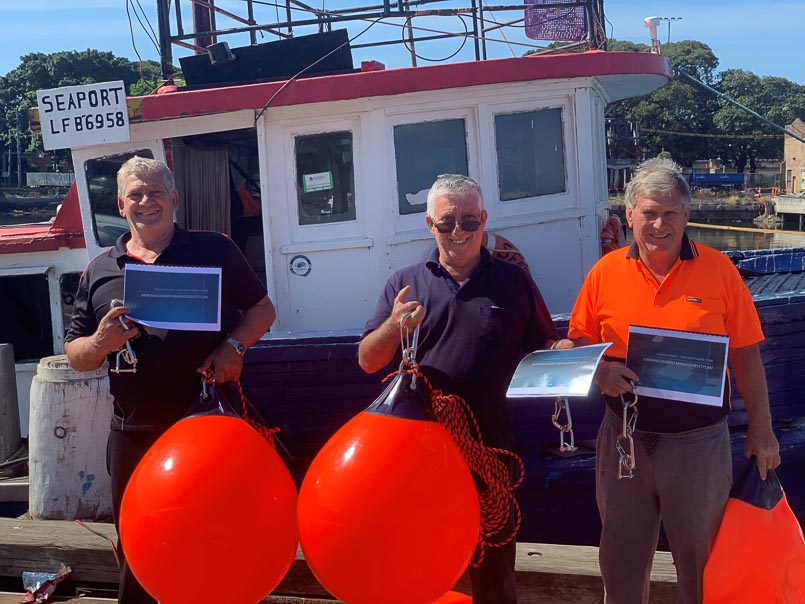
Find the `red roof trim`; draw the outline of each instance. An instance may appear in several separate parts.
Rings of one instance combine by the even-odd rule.
[[[614,75],[648,74],[672,79],[670,65],[664,57],[647,53],[589,51],[584,53],[525,57],[396,69],[317,77],[298,80],[285,88],[272,102],[272,106],[286,106],[322,102],[501,83]],[[261,108],[286,82],[271,82],[173,93],[143,97],[141,103],[143,119],[150,120]]]

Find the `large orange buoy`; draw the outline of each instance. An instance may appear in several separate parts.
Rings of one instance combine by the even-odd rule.
[[[774,471],[769,471],[765,481],[760,480],[754,456],[735,484],[726,506],[721,525],[704,571],[704,604],[801,604],[805,602],[805,543],[802,530],[786,499],[784,492]]]
[[[400,373],[372,405],[352,419],[329,440],[311,464],[300,490],[298,513],[301,545],[308,565],[324,587],[337,598],[349,604],[430,604],[453,586],[469,564],[479,536],[480,516],[478,497],[471,474],[458,449],[442,425],[427,416],[428,395],[424,380],[417,380],[412,388],[412,374]]]
[[[162,435],[142,459],[127,486],[121,506],[120,533],[126,557],[135,576],[152,596],[164,604],[207,603],[254,604],[271,592],[281,580],[292,563],[298,543],[296,516],[297,492],[287,468],[268,442],[240,418],[226,415],[203,415],[182,419]]]

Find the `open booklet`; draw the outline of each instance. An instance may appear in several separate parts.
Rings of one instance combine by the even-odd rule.
[[[639,395],[658,397],[683,402],[722,406],[729,347],[729,336],[635,326],[630,326],[626,364],[641,378],[635,385],[635,392]]]
[[[598,364],[602,356],[611,343],[604,343],[563,350],[539,350],[529,354],[521,360],[510,383],[506,397],[528,397],[587,396]]]

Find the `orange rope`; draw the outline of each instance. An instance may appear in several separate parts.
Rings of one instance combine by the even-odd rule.
[[[262,416],[259,411],[247,398],[239,380],[235,380],[233,383],[241,399],[241,415],[244,420],[268,441],[271,446],[276,450],[275,434],[280,431],[280,427],[269,427],[267,422]],[[249,416],[250,411],[256,417]]]
[[[475,416],[466,401],[457,395],[447,394],[433,387],[424,375],[415,367],[404,371],[415,375],[417,379],[422,381],[430,394],[430,411],[436,420],[443,425],[460,451],[476,480],[481,514],[481,521],[478,546],[472,565],[477,566],[483,562],[486,547],[495,548],[505,546],[515,538],[521,523],[521,511],[513,492],[522,482],[524,475],[524,463],[516,453],[504,449],[485,446]],[[511,476],[508,464],[503,460],[507,457],[516,462],[518,470],[515,478]],[[384,381],[400,373],[394,371]],[[513,514],[515,518],[514,523],[509,522]]]

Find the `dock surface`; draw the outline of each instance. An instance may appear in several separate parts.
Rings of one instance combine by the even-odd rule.
[[[26,571],[55,572],[62,563],[71,568],[70,585],[104,585],[115,588],[118,578],[118,569],[109,540],[116,542],[115,526],[104,523],[87,523],[86,526],[99,533],[102,537],[74,522],[66,521],[42,521],[0,518],[0,578],[19,578],[19,593],[0,593],[0,604],[16,604],[22,597],[21,572]],[[516,564],[518,588],[518,601],[522,604],[597,604],[603,601],[597,547],[526,543],[518,543]],[[271,596],[263,600],[263,604],[315,604],[334,601],[309,570],[299,549],[289,572]],[[671,604],[675,603],[676,583],[674,567],[669,552],[656,552],[652,574],[651,598],[652,604]],[[98,604],[115,600],[85,596],[79,599],[57,598],[53,602],[81,602],[85,604]],[[465,576],[454,589],[470,594],[469,579]],[[225,593],[220,601],[225,604]]]

